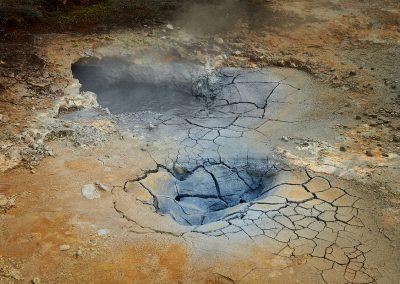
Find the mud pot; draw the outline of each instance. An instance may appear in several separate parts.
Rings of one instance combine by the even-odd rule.
[[[0,43],[0,125],[0,283],[396,283],[400,280],[399,258],[399,157],[398,68],[393,65],[399,55],[398,32],[389,27],[400,17],[400,12],[390,0],[386,4],[393,8],[367,7],[362,3],[289,1],[290,5],[269,1],[248,11],[241,5],[229,11],[241,11],[236,22],[227,24],[223,16],[216,26],[207,26],[209,10],[218,15],[227,4],[191,5],[185,13],[199,11],[195,18],[187,14],[164,24],[133,29],[121,28],[86,34],[34,34],[29,44]],[[373,67],[365,54],[375,54],[383,63]],[[250,12],[265,20],[258,24],[248,18]],[[237,19],[228,14],[229,22]]]

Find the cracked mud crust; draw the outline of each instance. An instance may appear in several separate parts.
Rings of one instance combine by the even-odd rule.
[[[118,208],[119,199],[126,199],[118,194],[117,201],[114,201],[115,209],[122,217],[150,233],[166,233],[196,241],[198,234],[224,240],[224,246],[228,246],[242,242],[246,243],[250,242],[265,247],[274,254],[289,258],[307,256],[313,270],[311,274],[316,281],[328,282],[335,281],[344,282],[367,283],[376,282],[373,267],[374,260],[368,257],[372,251],[377,238],[385,238],[370,233],[373,228],[367,217],[371,212],[366,213],[365,202],[359,197],[350,193],[345,189],[338,187],[326,177],[311,174],[307,172],[286,170],[265,190],[268,194],[253,201],[221,211],[218,220],[207,224],[173,230],[165,222],[159,221],[160,227],[145,227],[140,219]],[[133,185],[124,190],[135,196],[138,208],[143,207],[141,210],[157,211],[158,196],[150,191],[144,192]],[[193,225],[190,220],[186,220],[188,225]],[[144,187],[141,181],[140,185]]]
[[[400,10],[397,1],[324,1],[268,1],[264,27],[240,20],[235,27],[207,35],[190,33],[190,27],[179,26],[179,20],[159,26],[114,30],[88,34],[28,34],[19,41],[0,43],[0,283],[25,283],[35,280],[44,283],[132,283],[398,283],[400,278],[399,117],[399,39]],[[107,102],[109,91],[122,82],[128,83],[127,89],[147,92],[145,97],[120,103]],[[95,199],[87,199],[81,194],[85,185],[95,193]],[[181,91],[174,101],[159,98],[161,88],[168,96]],[[93,83],[80,72],[89,66],[89,74],[97,74]]]
[[[394,283],[397,278],[398,240],[395,226],[398,212],[388,209],[389,199],[362,186],[330,176],[314,173],[307,170],[287,167],[282,171],[274,172],[274,179],[265,188],[266,194],[250,201],[219,211],[218,220],[200,225],[181,225],[167,214],[160,214],[154,206],[154,196],[142,187],[138,181],[156,185],[153,175],[157,175],[157,163],[144,151],[140,151],[141,142],[131,138],[127,140],[116,139],[111,143],[91,149],[65,150],[63,143],[52,143],[53,149],[59,153],[57,157],[48,159],[38,167],[34,175],[23,169],[16,170],[16,174],[1,180],[3,192],[15,188],[19,194],[13,207],[2,217],[4,224],[17,233],[7,238],[2,251],[10,251],[4,265],[26,275],[44,275],[53,281],[75,279],[86,281],[113,280],[115,276],[110,271],[124,271],[121,282],[134,278],[144,281],[190,281],[201,282],[208,278],[218,282],[226,278],[236,282],[290,281],[319,282],[353,282],[357,283],[382,282]],[[83,199],[80,192],[81,186],[97,179],[110,186],[112,192],[101,191],[100,199],[90,200]],[[36,250],[47,254],[45,258],[35,256],[32,260],[40,270],[15,262],[18,258],[30,258]],[[22,215],[30,224],[15,227],[15,215]],[[53,269],[80,272],[75,274],[51,276]],[[60,252],[58,247],[66,242],[72,248],[66,252]],[[99,236],[96,231],[108,228],[109,235]],[[130,157],[122,162],[120,157],[128,153]],[[58,210],[61,201],[68,210]],[[147,269],[159,271],[150,275]],[[40,204],[27,200],[42,200]],[[83,265],[91,269],[81,271]],[[152,169],[149,173],[141,168]],[[74,256],[78,250],[80,256]]]

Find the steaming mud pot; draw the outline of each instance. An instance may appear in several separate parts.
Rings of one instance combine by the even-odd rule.
[[[83,84],[82,90],[95,92],[100,105],[112,114],[112,118],[121,126],[134,131],[142,128],[140,134],[148,137],[157,133],[179,140],[179,145],[184,148],[190,146],[193,151],[201,151],[201,145],[205,145],[209,153],[202,153],[202,158],[217,155],[216,148],[225,147],[221,144],[248,139],[248,135],[254,135],[262,127],[269,121],[273,120],[282,103],[289,97],[293,100],[294,95],[299,89],[286,83],[284,76],[267,70],[251,70],[235,68],[224,68],[217,70],[213,70],[187,63],[176,63],[145,65],[141,65],[130,63],[133,59],[112,58],[96,59],[87,58],[77,62],[71,67],[76,78]],[[66,116],[75,120],[89,111],[85,111]],[[243,148],[240,152],[245,153],[250,150]]]
[[[27,187],[42,201],[21,206],[30,226],[16,226],[12,216],[3,220],[13,235],[20,236],[17,242],[10,238],[0,245],[0,249],[28,258],[33,265],[23,274],[32,276],[49,275],[50,282],[58,282],[58,278],[51,273],[61,268],[69,281],[100,282],[106,280],[126,282],[139,278],[145,282],[212,282],[277,283],[298,281],[308,283],[360,283],[383,282],[394,283],[398,276],[396,243],[389,231],[393,224],[391,211],[378,211],[384,201],[358,184],[344,181],[334,176],[314,173],[309,164],[292,164],[276,149],[286,144],[291,152],[316,149],[313,140],[300,140],[295,137],[321,137],[335,141],[335,133],[331,128],[339,123],[326,114],[327,102],[320,98],[333,90],[315,83],[314,79],[297,70],[272,68],[265,69],[223,68],[213,69],[185,61],[149,61],[127,57],[82,58],[72,65],[72,74],[83,85],[71,84],[73,91],[58,104],[52,118],[44,117],[43,121],[49,125],[50,135],[66,139],[53,142],[57,156],[47,159],[35,174],[20,172],[13,176],[0,179],[0,191],[15,187],[22,192],[15,196],[18,203]],[[339,175],[342,169],[326,162],[320,170]],[[88,184],[98,198],[87,200],[80,192]],[[7,208],[14,200],[0,200]],[[60,251],[61,245],[69,245],[70,251]],[[82,147],[65,147],[71,141]],[[118,271],[117,276],[109,271]]]
[[[146,135],[150,140],[169,139],[159,151],[150,151],[149,155],[157,162],[157,170],[137,182],[154,197],[152,203],[158,214],[168,214],[178,223],[186,225],[200,225],[219,220],[234,211],[228,209],[239,204],[245,204],[267,194],[268,188],[276,174],[281,171],[268,157],[268,151],[258,130],[263,125],[276,113],[276,107],[270,106],[275,96],[284,98],[298,89],[285,83],[283,78],[269,71],[225,68],[216,71],[203,69],[199,66],[183,63],[171,63],[162,65],[142,66],[129,63],[128,59],[115,58],[95,59],[88,58],[75,63],[72,67],[73,74],[83,83],[83,90],[96,92],[100,105],[110,110],[121,127],[133,130],[136,135]],[[137,130],[141,125],[142,131]]]
[[[190,4],[180,17],[162,17],[153,23],[139,21],[130,29],[114,27],[117,22],[106,15],[113,28],[103,27],[104,4],[121,1],[80,1],[85,5],[62,5],[64,9],[45,15],[63,21],[97,18],[101,23],[90,35],[80,30],[76,33],[28,34],[18,29],[1,34],[0,53],[0,171],[9,171],[0,175],[0,283],[28,282],[45,283],[398,283],[400,278],[399,143],[398,25],[400,17],[397,1],[260,1],[224,0]],[[136,23],[136,9],[127,11],[129,19]],[[172,1],[122,1],[155,3]],[[264,66],[289,66],[294,69],[268,67]],[[20,25],[20,16],[11,21]],[[205,67],[207,61],[216,69]],[[22,164],[30,168],[14,168]]]
[[[392,242],[388,236],[381,233],[376,222],[375,207],[368,201],[373,199],[359,187],[330,176],[320,174],[282,162],[273,150],[284,133],[311,133],[309,111],[319,108],[312,81],[297,71],[282,69],[260,69],[222,68],[218,70],[208,70],[187,62],[160,64],[139,64],[128,58],[83,59],[74,64],[72,69],[75,77],[82,83],[82,90],[95,92],[101,107],[90,109],[85,108],[60,115],[60,119],[69,120],[75,123],[88,124],[109,119],[123,132],[131,134],[120,153],[114,156],[106,155],[96,158],[107,171],[102,171],[102,175],[107,176],[123,171],[125,176],[138,173],[112,188],[112,212],[117,214],[135,236],[151,236],[160,241],[166,239],[184,243],[192,255],[192,261],[202,263],[206,266],[220,262],[227,263],[229,258],[252,259],[253,264],[247,271],[235,270],[235,265],[215,272],[231,281],[254,282],[269,280],[279,282],[292,276],[303,281],[371,283],[378,279],[389,282],[396,278],[396,267],[388,259],[395,259],[397,253],[391,249]],[[328,120],[319,121],[314,119],[312,124],[322,136],[334,136],[327,126],[336,122]],[[142,151],[129,151],[128,143],[139,143]],[[254,258],[254,250],[262,250],[264,254]],[[215,252],[217,248],[227,254],[222,256]],[[291,261],[302,263],[297,267]],[[266,259],[275,263],[265,264]],[[299,148],[308,146],[298,143]],[[127,161],[132,154],[132,163]]]

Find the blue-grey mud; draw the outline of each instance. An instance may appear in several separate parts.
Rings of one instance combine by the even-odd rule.
[[[233,68],[222,68],[214,70],[194,64],[169,62],[143,66],[130,63],[132,58],[85,58],[72,65],[72,73],[82,84],[81,90],[95,92],[100,106],[107,109],[121,127],[135,131],[136,135],[146,135],[149,140],[160,139],[167,137],[173,141],[163,146],[163,151],[148,152],[151,157],[157,157],[157,170],[147,172],[136,181],[153,196],[153,206],[159,214],[168,214],[177,222],[184,225],[200,225],[219,220],[233,214],[230,209],[240,204],[245,207],[252,201],[266,196],[276,174],[283,170],[268,156],[268,152],[253,133],[258,133],[257,129],[269,121],[276,111],[273,102],[277,99],[283,99],[299,89],[286,83],[283,78],[270,71]],[[73,119],[80,116],[80,111],[63,116]],[[147,177],[160,180],[154,186],[148,184]]]

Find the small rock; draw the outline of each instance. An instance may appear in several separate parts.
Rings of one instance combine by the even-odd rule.
[[[98,180],[95,183],[95,184],[99,189],[107,192],[111,192],[111,189],[106,185],[102,183]]]
[[[66,244],[64,244],[59,247],[60,251],[66,251],[70,249],[70,245]]]
[[[281,140],[285,142],[288,142],[289,140],[290,139],[286,136],[282,136]]]
[[[87,184],[82,187],[82,195],[87,199],[91,199],[89,200],[100,198],[100,194],[97,190],[95,185],[91,184]]]
[[[174,28],[172,24],[168,24],[167,23],[166,28],[170,30],[174,30]]]
[[[40,284],[41,282],[40,278],[36,277],[32,279],[31,283],[34,284]]]
[[[400,134],[394,134],[393,137],[393,142],[400,143]]]
[[[173,169],[175,173],[179,175],[183,175],[187,173],[187,169],[186,169],[183,167],[179,165],[174,165]]]
[[[309,143],[308,142],[305,142],[301,143],[301,146],[306,147],[310,146],[309,145]]]
[[[374,156],[371,150],[366,150],[365,154],[370,157],[373,157]]]
[[[233,53],[236,55],[240,55],[243,53],[241,51],[237,50]]]
[[[109,234],[110,233],[108,229],[101,229],[97,231],[97,234],[100,236],[105,236]]]
[[[389,157],[389,154],[385,152],[382,152],[382,156],[385,157]]]
[[[358,115],[354,118],[357,120],[361,120],[361,117],[362,116]]]
[[[349,74],[351,76],[355,76],[356,74],[356,72],[354,71],[350,71]]]
[[[82,248],[77,248],[79,249],[75,252],[75,256],[77,257],[80,257],[83,253],[83,249]]]
[[[339,150],[342,152],[346,152],[347,150],[345,146],[340,146]]]
[[[221,45],[225,44],[224,43],[224,40],[221,38],[219,37],[215,39],[216,43],[220,44]]]

